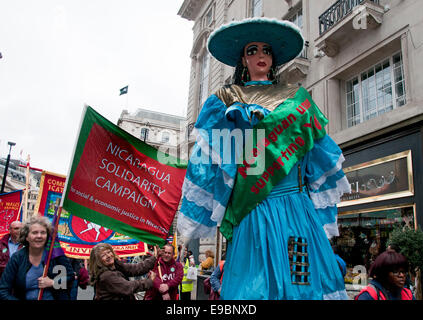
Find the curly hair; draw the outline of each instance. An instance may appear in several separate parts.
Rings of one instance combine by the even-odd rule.
[[[93,247],[90,254],[89,265],[90,282],[93,286],[97,282],[100,276],[100,275],[105,271],[110,269],[104,265],[101,259],[101,253],[105,251],[105,250],[109,250],[113,253],[115,261],[120,259],[119,258],[114,251],[112,246],[110,244],[106,243],[99,243]]]
[[[30,227],[33,225],[38,224],[46,228],[47,234],[46,242],[53,232],[53,228],[51,223],[49,219],[44,216],[34,215],[30,217],[30,219],[25,222],[20,232],[19,238],[19,242],[28,248],[29,244],[26,239],[28,236],[30,231]]]

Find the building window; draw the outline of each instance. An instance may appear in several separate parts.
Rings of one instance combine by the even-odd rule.
[[[142,128],[141,131],[141,140],[144,141],[148,140],[149,129],[147,128]]]
[[[209,77],[209,73],[210,57],[209,53],[206,53],[203,57],[201,61],[201,68],[200,75],[201,75],[200,79],[199,98],[199,106],[200,110],[207,97],[208,97],[208,92],[209,80],[208,82]]]
[[[212,24],[213,20],[213,12],[214,14],[213,5],[207,12],[203,18],[203,27],[208,27]]]
[[[347,273],[344,279],[347,284],[358,284],[365,285],[370,267],[376,257],[386,249],[390,235],[395,228],[409,228],[414,229],[415,221],[415,215],[413,206],[396,208],[387,208],[366,210],[342,214],[338,215],[339,236],[332,240],[336,248],[337,253],[343,258],[347,265]],[[359,272],[364,272],[361,276]]]
[[[169,132],[163,132],[162,135],[161,141],[162,143],[166,143],[169,142],[170,138],[170,136]]]
[[[347,122],[348,128],[376,117],[384,113],[406,104],[406,99],[404,73],[401,53],[398,53],[363,72],[358,76],[354,77],[346,83],[346,94]]]
[[[303,29],[303,19],[302,8],[300,8],[295,14],[288,19],[290,21],[296,25],[301,29]]]
[[[261,17],[262,15],[262,0],[251,0],[251,16],[254,17]]]
[[[301,29],[301,32],[303,29],[303,15],[302,8],[299,8],[288,20],[293,23]],[[306,44],[303,49],[300,55],[301,58],[303,58],[307,59],[307,50],[308,42],[306,42]]]

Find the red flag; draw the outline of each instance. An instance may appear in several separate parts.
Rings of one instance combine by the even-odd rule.
[[[0,194],[0,237],[9,232],[9,226],[12,222],[20,219],[20,213],[19,211],[22,198],[22,189],[17,191]]]

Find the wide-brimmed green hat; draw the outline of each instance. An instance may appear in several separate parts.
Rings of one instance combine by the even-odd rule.
[[[265,18],[249,18],[239,21],[233,21],[220,27],[211,33],[208,40],[207,46],[210,53],[219,61],[232,67],[236,66],[246,45],[252,42],[264,42],[271,45],[275,60],[274,63],[278,66],[292,60],[300,54],[304,45],[304,40],[301,34],[301,31],[296,25],[289,21]]]

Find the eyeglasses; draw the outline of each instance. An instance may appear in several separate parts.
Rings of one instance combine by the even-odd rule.
[[[256,45],[250,45],[246,50],[246,55],[249,56],[255,55],[258,51],[258,46]],[[268,46],[264,45],[262,49],[263,53],[267,55],[272,55],[272,50],[270,46]]]
[[[399,276],[401,274],[405,275],[404,276],[406,275],[406,271],[402,270],[397,270],[399,271],[392,271],[392,274],[395,276]]]

